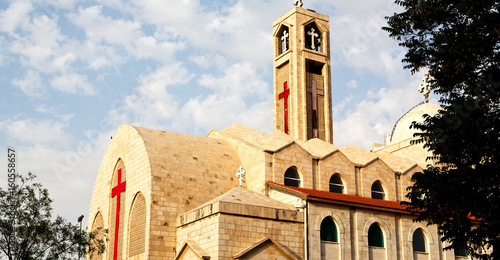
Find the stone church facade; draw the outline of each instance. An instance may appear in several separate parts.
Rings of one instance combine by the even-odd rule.
[[[274,49],[274,105],[275,132],[266,134],[241,125],[232,125],[222,130],[213,130],[205,137],[123,125],[115,133],[104,156],[96,180],[89,211],[89,229],[107,228],[107,248],[105,254],[86,256],[90,259],[280,259],[468,259],[461,252],[444,251],[436,227],[413,222],[413,217],[401,204],[413,173],[422,170],[423,164],[411,158],[413,153],[406,148],[392,149],[378,145],[376,153],[353,146],[341,147],[333,146],[329,17],[296,6],[273,23]]]

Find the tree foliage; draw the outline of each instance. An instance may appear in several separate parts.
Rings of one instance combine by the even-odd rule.
[[[53,218],[51,212],[52,210],[51,205],[52,201],[49,197],[48,190],[43,188],[41,184],[37,183],[31,183],[36,176],[30,173],[25,177],[16,175],[20,185],[17,185],[10,190],[4,190],[0,188],[0,256],[4,256],[10,260],[18,259],[22,260],[37,259],[76,259],[79,253],[83,256],[86,251],[90,253],[104,251],[104,241],[99,236],[99,232],[106,232],[102,230],[87,234],[85,231],[80,231],[80,226],[72,224],[68,222],[60,216]]]
[[[421,143],[434,154],[433,158],[439,167],[430,166],[421,173],[415,173],[412,179],[416,182],[408,191],[410,209],[420,211],[416,220],[437,225],[443,240],[450,243],[449,248],[466,248],[469,254],[484,259],[493,258],[492,247],[496,248],[496,258],[500,259],[498,252],[500,248],[500,82],[500,2],[492,0],[398,0],[394,2],[405,10],[388,17],[388,27],[383,28],[402,46],[408,49],[404,59],[405,67],[414,73],[426,69],[432,78],[432,90],[439,95],[444,109],[434,116],[426,116],[423,123],[415,123],[411,126],[419,130],[415,143]]]

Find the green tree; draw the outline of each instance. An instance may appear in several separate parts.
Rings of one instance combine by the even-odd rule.
[[[500,258],[498,251],[500,247],[500,113],[500,55],[500,2],[491,0],[397,0],[394,2],[403,8],[402,12],[387,17],[388,27],[382,28],[402,46],[408,49],[403,61],[406,69],[410,69],[412,73],[422,70],[428,70],[433,82],[432,90],[439,95],[444,109],[434,116],[425,116],[424,123],[412,125],[421,133],[416,134],[416,143],[424,143],[424,147],[433,152],[433,159],[438,162],[438,167],[428,167],[421,173],[414,174],[412,178],[415,183],[408,190],[410,210],[420,211],[415,221],[423,221],[437,225],[443,241],[451,242],[448,248],[466,248],[470,255],[484,259]],[[495,252],[487,254],[492,248],[496,248]]]
[[[51,212],[52,210],[51,205],[52,201],[49,197],[47,189],[43,189],[42,185],[38,183],[31,183],[36,176],[31,173],[26,177],[16,175],[19,184],[7,190],[0,189],[0,258],[6,257],[10,260],[18,259],[22,260],[37,259],[76,259],[81,250],[83,256],[85,252],[91,253],[95,252],[102,253],[104,250],[104,243],[102,233],[105,230],[98,230],[92,233],[87,233],[81,230],[80,226],[69,223],[63,218],[59,216],[53,218]]]

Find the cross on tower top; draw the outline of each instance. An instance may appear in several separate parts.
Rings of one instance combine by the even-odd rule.
[[[428,74],[424,74],[424,76],[422,80],[423,82],[420,86],[418,90],[419,92],[423,94],[425,99],[425,103],[428,103],[429,93],[430,95],[430,89],[433,83],[429,82],[430,78]]]
[[[239,186],[242,187],[243,183],[243,177],[245,176],[246,172],[246,170],[242,167],[244,166],[240,165],[239,169],[236,175],[236,176],[239,180]]]
[[[294,3],[295,6],[302,7],[303,5],[302,0],[295,0]]]

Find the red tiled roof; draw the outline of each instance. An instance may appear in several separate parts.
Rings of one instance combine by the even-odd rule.
[[[286,186],[274,182],[268,181],[271,186],[275,186],[290,190],[292,190],[303,194],[310,198],[315,199],[313,198],[320,199],[330,201],[333,203],[348,204],[355,206],[374,208],[380,208],[381,210],[402,211],[406,211],[410,214],[412,213],[406,210],[408,206],[399,204],[401,202],[382,200],[374,199],[370,198],[351,195],[335,193],[326,191],[322,191],[309,189]]]

